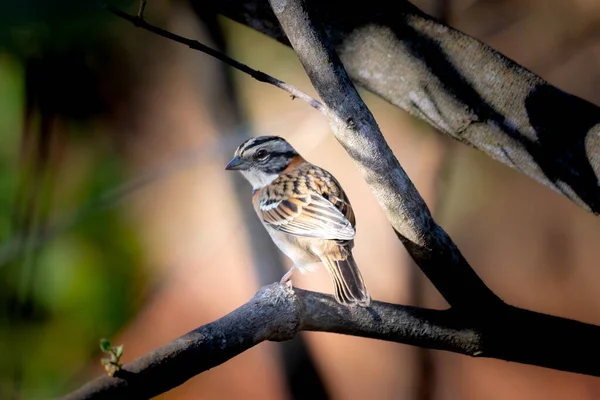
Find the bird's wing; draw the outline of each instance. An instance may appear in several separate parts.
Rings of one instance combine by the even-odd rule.
[[[320,195],[310,194],[312,195],[285,197],[278,201],[259,205],[263,221],[271,227],[275,229],[292,235],[306,237],[324,239],[349,240],[354,239],[355,231],[348,219],[329,201]]]
[[[291,235],[313,238],[341,240],[351,240],[355,237],[354,216],[350,204],[340,186],[330,174],[316,166],[319,173],[314,181],[296,177],[292,174],[274,182],[272,187],[268,189],[260,199],[258,206],[263,221],[272,228]],[[313,177],[316,171],[311,171]]]

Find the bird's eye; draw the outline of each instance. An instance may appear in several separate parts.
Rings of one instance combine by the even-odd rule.
[[[261,149],[257,151],[254,156],[255,158],[256,159],[260,161],[264,160],[268,157],[268,153],[266,150],[262,149]]]

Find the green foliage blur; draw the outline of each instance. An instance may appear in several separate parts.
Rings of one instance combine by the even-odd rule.
[[[99,338],[111,336],[129,320],[139,306],[139,286],[143,284],[142,257],[138,240],[118,206],[98,203],[102,195],[127,179],[124,159],[115,148],[116,139],[108,133],[112,99],[103,92],[103,74],[111,57],[111,20],[98,1],[61,0],[56,2],[4,0],[0,6],[0,399],[25,399],[50,398],[64,393],[80,382],[80,376],[91,362],[100,362]]]

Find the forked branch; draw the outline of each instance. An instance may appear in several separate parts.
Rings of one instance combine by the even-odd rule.
[[[391,224],[413,258],[453,308],[446,310],[434,310],[396,305],[374,301],[369,308],[349,307],[338,304],[331,296],[297,289],[291,290],[279,284],[265,286],[250,301],[219,320],[199,328],[176,340],[126,365],[113,378],[103,375],[64,399],[147,398],[160,394],[266,340],[282,341],[290,339],[300,331],[323,331],[391,341],[474,356],[494,358],[591,375],[600,376],[600,327],[521,309],[505,304],[479,279],[450,238],[433,220],[425,203],[389,148],[370,112],[356,91],[337,54],[306,0],[269,0],[275,14],[325,105],[319,109],[329,117],[334,134],[352,158],[384,210]],[[155,27],[148,30],[185,44],[190,44],[180,37]],[[129,16],[139,25],[143,18]]]
[[[343,0],[305,0],[306,5],[313,8],[353,81],[396,106],[423,120],[449,136],[479,150],[568,198],[579,206],[597,215],[600,210],[600,107],[559,89],[489,46],[428,16],[407,0],[374,0],[355,2]],[[291,44],[268,3],[263,0],[222,0],[211,2],[191,0],[200,7],[211,10],[257,30],[287,45]]]
[[[347,151],[382,207],[391,225],[413,259],[451,306],[478,312],[503,305],[501,300],[481,281],[448,235],[433,219],[425,202],[387,144],[373,116],[360,97],[337,54],[317,20],[307,7],[307,3],[300,0],[270,0],[273,10],[316,90],[326,106],[332,130],[336,138]]]

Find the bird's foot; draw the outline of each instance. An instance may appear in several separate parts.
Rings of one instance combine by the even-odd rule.
[[[288,271],[287,271],[285,275],[281,278],[280,282],[281,284],[285,284],[288,288],[292,288],[292,276],[293,272],[296,268],[296,266],[294,266]]]

